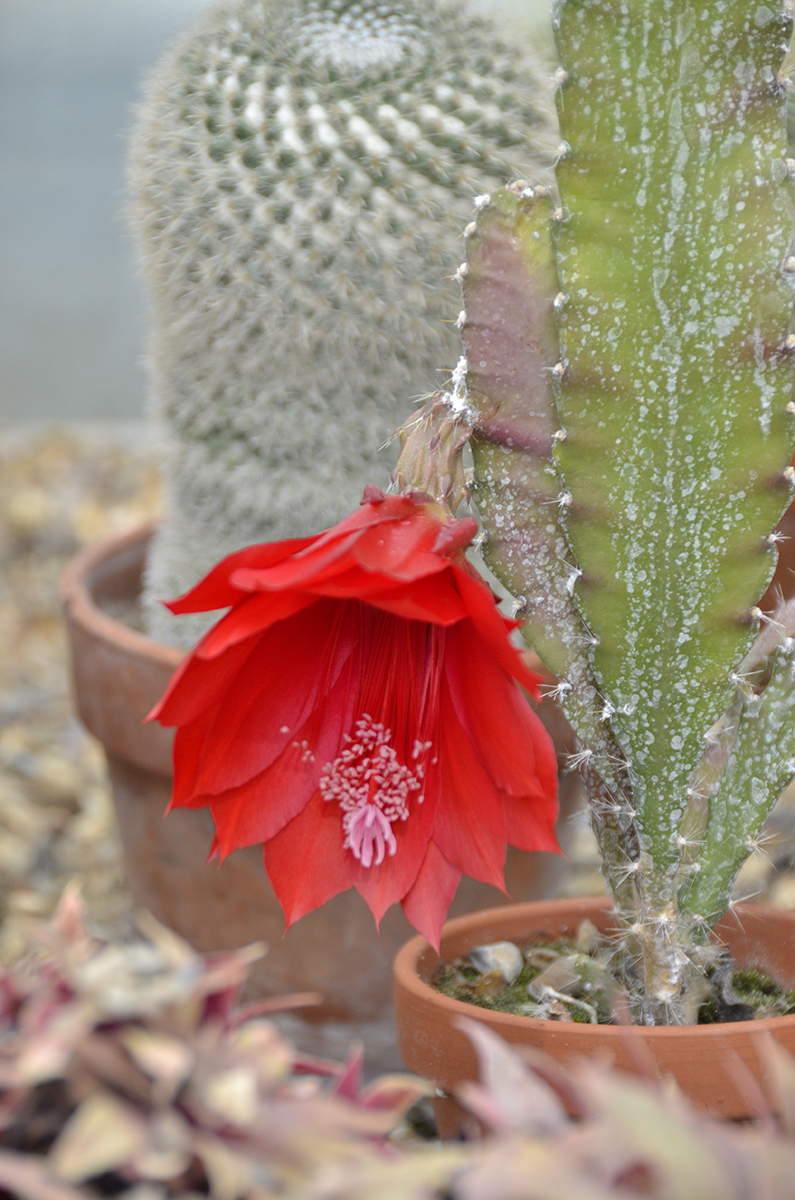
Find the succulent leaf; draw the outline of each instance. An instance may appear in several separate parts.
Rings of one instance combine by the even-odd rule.
[[[555,450],[568,493],[567,534],[582,573],[576,599],[598,642],[592,653],[596,675],[615,708],[614,727],[632,762],[636,802],[651,853],[661,869],[673,862],[688,778],[701,753],[703,735],[732,700],[729,675],[752,637],[749,610],[763,591],[775,564],[763,541],[780,516],[792,492],[785,469],[792,453],[793,430],[786,408],[792,382],[787,327],[792,300],[790,244],[793,215],[786,156],[786,92],[777,77],[791,23],[772,8],[710,0],[697,6],[645,0],[566,0],[556,11],[556,41],[568,76],[558,95],[563,143],[557,175],[565,218],[555,228],[555,252],[566,303],[558,317],[565,374],[559,386],[558,409],[567,438]]]

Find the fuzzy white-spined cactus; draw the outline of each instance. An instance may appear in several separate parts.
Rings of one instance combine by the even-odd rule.
[[[223,555],[250,542],[307,534],[333,522],[355,503],[365,482],[386,482],[393,456],[382,445],[407,414],[410,399],[440,385],[439,368],[457,358],[457,289],[451,278],[461,257],[460,230],[469,218],[474,196],[550,162],[556,140],[545,71],[497,38],[489,26],[428,0],[240,0],[214,8],[164,59],[148,83],[132,151],[133,219],[151,311],[150,365],[154,416],[162,425],[166,454],[166,515],[150,555],[145,602],[149,632],[162,639],[189,645],[203,628],[182,617],[178,624],[157,601],[183,592]]]

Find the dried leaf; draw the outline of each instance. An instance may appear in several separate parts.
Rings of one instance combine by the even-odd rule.
[[[13,1153],[5,1150],[0,1150],[0,1188],[21,1200],[87,1200],[87,1195],[83,1190],[74,1188],[52,1176],[45,1160],[34,1156]]]
[[[146,1147],[131,1158],[130,1165],[137,1174],[147,1180],[164,1181],[173,1180],[184,1174],[192,1160],[191,1137],[189,1127],[175,1111],[166,1109],[154,1115],[149,1126],[149,1141]]]
[[[316,1006],[323,1004],[323,997],[321,993],[315,992],[306,992],[280,996],[267,997],[245,1005],[238,1009],[230,1019],[229,1023],[231,1027],[235,1027],[245,1022],[255,1018],[285,1011],[289,1009]]]
[[[295,1053],[293,1047],[282,1037],[274,1026],[267,1022],[256,1020],[235,1029],[231,1038],[231,1044],[240,1054],[256,1063],[257,1068],[263,1081],[273,1083],[282,1079],[289,1074],[293,1066]]]
[[[152,1099],[152,1091],[150,1081],[143,1072],[138,1069],[112,1035],[99,1033],[95,1031],[81,1039],[75,1048],[75,1057],[70,1066],[70,1083],[77,1086],[76,1096],[81,1100],[105,1085],[114,1090],[119,1090],[128,1098],[146,1104]]]
[[[479,1022],[466,1018],[459,1018],[455,1023],[471,1040],[478,1055],[481,1084],[462,1084],[456,1092],[469,1109],[493,1130],[514,1130],[533,1134],[558,1132],[567,1125],[566,1113],[557,1095],[530,1070],[516,1053],[500,1038]]]
[[[576,1160],[571,1148],[522,1138],[501,1138],[487,1144],[477,1153],[472,1155],[456,1179],[455,1200],[617,1200],[618,1196],[626,1196],[628,1200],[644,1193],[617,1192],[599,1180],[586,1162]],[[680,1200],[682,1198],[666,1195],[664,1200]],[[712,1194],[708,1200],[718,1200]]]
[[[72,880],[66,886],[57,905],[53,920],[54,928],[62,943],[71,950],[76,950],[82,954],[88,952],[91,942],[86,929],[85,920],[86,913],[82,895],[82,884],[77,880]]]
[[[200,1088],[201,1097],[211,1109],[234,1125],[241,1126],[250,1125],[256,1119],[258,1112],[258,1082],[256,1070],[251,1066],[241,1065],[211,1075]]]
[[[134,1109],[106,1093],[97,1093],[84,1101],[71,1116],[48,1155],[48,1161],[56,1175],[71,1182],[80,1182],[121,1166],[143,1150],[148,1142],[147,1124]]]
[[[169,965],[178,970],[195,960],[196,953],[187,941],[159,921],[149,912],[145,910],[141,910],[136,913],[136,924],[140,930],[150,942],[159,947]]]
[[[27,1033],[16,1063],[14,1072],[17,1085],[33,1085],[49,1080],[63,1077],[76,1045],[91,1025],[91,1017],[85,1006],[77,1002],[63,1003],[53,1011],[45,1028]]]
[[[395,1073],[380,1076],[360,1094],[359,1101],[360,1106],[373,1110],[382,1110],[388,1114],[395,1124],[411,1106],[424,1096],[432,1095],[435,1087],[428,1081],[406,1073]]]
[[[156,1012],[191,999],[203,969],[201,958],[193,952],[175,964],[160,944],[137,942],[130,944],[108,944],[74,970],[75,986],[85,995],[93,1000],[107,1015],[118,1018]]]
[[[249,1195],[255,1190],[254,1173],[250,1157],[231,1145],[209,1135],[196,1135],[193,1140],[193,1150],[200,1160],[208,1178],[211,1200],[241,1200]]]
[[[460,1172],[466,1169],[472,1148],[460,1145],[446,1145],[441,1147],[421,1148],[403,1160],[385,1160],[382,1155],[363,1154],[340,1161],[327,1161],[302,1194],[302,1200],[429,1200],[438,1196],[454,1196],[459,1200]],[[497,1200],[498,1193],[490,1192],[487,1200]],[[455,1180],[455,1192],[450,1186]]]
[[[348,1059],[343,1072],[339,1078],[333,1090],[333,1095],[356,1102],[360,1091],[362,1080],[362,1070],[364,1055],[364,1046],[360,1043],[355,1043],[350,1050]]]
[[[588,1062],[583,1064],[578,1072],[580,1084],[596,1116],[586,1127],[580,1127],[578,1137],[586,1157],[603,1179],[614,1184],[627,1169],[644,1162],[660,1180],[659,1194],[683,1200],[697,1200],[701,1197],[740,1198],[744,1193],[734,1188],[736,1167],[729,1152],[740,1147],[735,1139],[720,1148],[713,1135],[721,1126],[711,1125],[695,1112],[676,1088],[657,1086],[609,1071],[604,1067]]]
[[[176,1038],[137,1027],[132,1027],[124,1030],[121,1035],[121,1041],[136,1064],[154,1080],[169,1086],[173,1095],[179,1087],[189,1076],[195,1060],[195,1054],[185,1042]]]
[[[241,986],[248,974],[250,966],[267,954],[267,944],[263,942],[255,942],[207,962],[202,979],[202,990],[206,995]]]

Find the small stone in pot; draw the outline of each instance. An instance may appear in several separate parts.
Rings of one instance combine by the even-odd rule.
[[[468,956],[471,963],[480,973],[484,973],[499,971],[506,984],[513,984],[518,977],[524,964],[524,960],[521,950],[512,943],[505,941],[478,946],[471,949]]]

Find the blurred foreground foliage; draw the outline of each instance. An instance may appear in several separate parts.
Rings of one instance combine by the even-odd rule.
[[[207,1197],[223,1200],[602,1200],[651,1196],[660,1200],[776,1200],[791,1197],[795,1168],[795,1063],[765,1045],[775,1118],[759,1100],[759,1120],[743,1126],[715,1123],[695,1113],[675,1090],[621,1077],[591,1063],[565,1073],[545,1059],[523,1059],[475,1021],[465,1022],[481,1060],[481,1084],[463,1086],[458,1097],[472,1115],[473,1140],[445,1145],[419,1138],[410,1113],[431,1088],[411,1075],[385,1076],[363,1088],[360,1053],[355,1049],[344,1066],[305,1057],[284,1040],[267,1017],[270,1011],[313,1001],[310,995],[239,1004],[248,968],[264,949],[256,946],[212,958],[203,957],[145,913],[138,918],[138,936],[123,943],[90,937],[78,888],[68,887],[50,924],[30,921],[31,950],[0,978],[0,1193],[28,1200],[85,1200],[89,1197],[122,1196],[129,1200]]]

